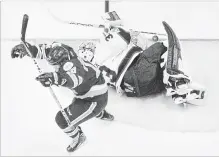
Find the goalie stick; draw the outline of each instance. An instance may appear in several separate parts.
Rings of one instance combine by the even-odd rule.
[[[21,34],[21,41],[25,48],[28,53],[28,54],[33,60],[35,65],[36,65],[39,72],[40,73],[42,73],[42,71],[38,64],[37,63],[37,62],[33,57],[27,45],[25,40],[26,30],[29,18],[29,17],[26,13],[23,17],[22,25]],[[62,106],[54,92],[52,88],[51,87],[50,85],[49,89],[51,94],[55,100],[60,109],[61,112],[63,116],[68,124],[69,125],[70,125],[70,121],[67,115],[62,107]]]
[[[49,13],[53,18],[61,23],[75,25],[87,27],[101,28],[105,28],[105,26],[100,24],[101,25],[93,24],[88,24],[80,23],[72,21],[66,21],[61,19],[56,16],[47,8],[47,10]],[[151,34],[155,35],[168,36],[165,34],[152,32],[140,31],[136,31],[140,33]]]

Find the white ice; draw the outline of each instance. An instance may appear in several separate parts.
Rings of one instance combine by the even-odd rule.
[[[206,42],[202,41],[196,42],[190,42],[186,41],[182,42],[183,52],[183,59],[187,70],[193,79],[203,85],[207,88],[207,94],[204,102],[202,106],[190,106],[186,109],[174,104],[171,99],[161,95],[145,98],[128,98],[124,96],[120,97],[111,89],[109,91],[109,102],[107,108],[115,117],[115,122],[105,122],[97,119],[93,119],[82,124],[82,128],[87,138],[87,143],[74,153],[68,154],[65,149],[70,142],[70,140],[55,123],[55,117],[56,113],[59,109],[49,92],[49,90],[41,86],[38,82],[34,80],[38,73],[31,59],[25,58],[22,60],[10,58],[10,51],[16,42],[4,41],[1,44],[1,155],[5,156],[9,155],[18,156],[37,156],[41,155],[56,156],[83,156],[87,155],[99,156],[122,155],[126,156],[133,155],[141,155],[145,156],[150,155],[174,156],[179,155],[183,156],[188,155],[202,156],[219,155],[219,114],[218,95],[217,91],[219,86],[217,69],[218,65],[218,56],[219,41]],[[63,88],[53,88],[64,107],[71,102],[71,93],[67,90]],[[50,70],[45,68],[47,66],[43,65],[43,69]]]

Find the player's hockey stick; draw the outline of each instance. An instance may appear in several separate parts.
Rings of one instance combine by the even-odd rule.
[[[29,18],[29,17],[26,13],[23,17],[22,25],[21,34],[21,41],[22,43],[26,49],[26,52],[27,50],[29,56],[33,59],[35,65],[36,65],[39,72],[40,73],[42,73],[42,71],[37,62],[33,57],[32,54],[29,49],[25,41],[26,30]],[[62,107],[62,106],[54,92],[52,88],[50,86],[49,88],[50,92],[53,97],[55,100],[60,109],[60,110],[63,115],[65,119],[68,124],[69,125],[70,125],[70,121],[67,115]]]
[[[47,9],[49,13],[53,18],[61,23],[75,25],[87,27],[101,28],[105,28],[105,26],[100,24],[101,25],[93,24],[87,24],[81,23],[70,21],[66,21],[61,19],[56,16],[47,8]],[[151,32],[142,31],[138,31],[136,32],[148,34],[161,35],[166,36],[166,34]]]

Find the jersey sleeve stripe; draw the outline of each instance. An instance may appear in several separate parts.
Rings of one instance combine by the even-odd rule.
[[[91,87],[91,88],[86,94],[82,95],[77,95],[74,97],[78,98],[83,99],[85,98],[97,96],[105,93],[108,91],[108,87],[107,87],[106,83],[99,85],[95,85]]]
[[[72,80],[73,81],[73,85],[72,89],[73,89],[79,85],[79,81],[77,76],[74,74],[67,72],[67,73]]]

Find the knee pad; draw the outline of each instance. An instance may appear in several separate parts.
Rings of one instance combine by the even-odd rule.
[[[68,125],[64,117],[61,112],[60,110],[56,115],[55,120],[58,126],[62,129],[64,129],[68,127]]]

